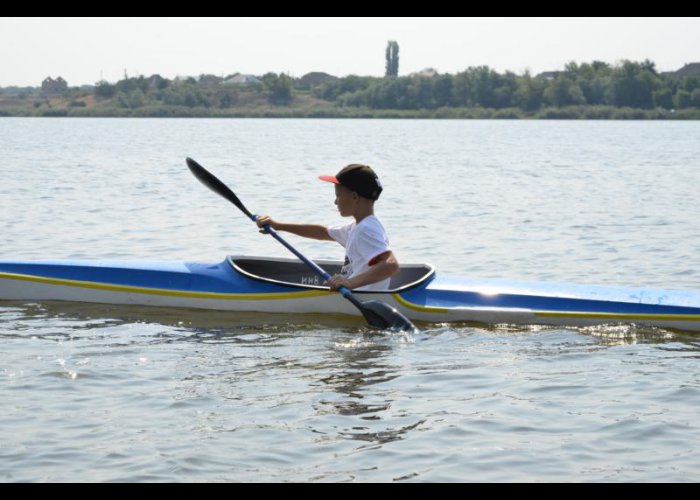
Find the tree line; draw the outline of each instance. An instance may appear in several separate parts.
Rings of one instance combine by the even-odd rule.
[[[322,74],[320,79],[298,79],[282,73],[266,73],[250,85],[224,84],[224,78],[211,75],[170,80],[157,75],[149,76],[127,77],[115,83],[100,81],[91,89],[69,88],[62,105],[27,94],[27,105],[0,109],[0,115],[79,116],[249,116],[459,118],[539,118],[652,119],[675,118],[700,119],[700,77],[658,72],[653,61],[623,61],[615,65],[597,61],[579,64],[572,62],[559,72],[534,76],[527,72],[521,75],[510,72],[500,73],[487,66],[470,67],[456,74],[438,74],[434,71],[398,77],[398,47],[390,42],[387,48],[387,76],[375,77],[353,75],[337,78]],[[95,94],[92,102],[85,96]]]
[[[587,106],[610,106],[643,109],[682,109],[700,106],[700,77],[679,78],[672,74],[660,74],[651,61],[638,62],[624,61],[614,66],[601,62],[579,64],[571,62],[563,71],[547,77],[534,77],[528,73],[517,75],[511,72],[499,73],[487,66],[471,67],[461,73],[430,76],[412,76],[396,78],[346,77],[314,89],[315,94],[324,99],[332,101],[341,106],[413,110],[442,108],[486,108],[495,109],[516,108],[532,112],[546,107]]]
[[[597,62],[579,64],[572,62],[562,71],[547,77],[535,77],[528,73],[520,75],[510,72],[500,73],[486,66],[471,67],[457,74],[438,74],[431,76],[378,77],[348,76],[321,84],[311,89],[311,95],[342,108],[354,107],[378,110],[432,110],[440,108],[480,108],[497,110],[511,108],[532,112],[546,108],[561,108],[569,106],[609,106],[639,109],[681,109],[700,107],[700,78],[659,73],[651,61],[641,62],[624,61],[617,65]],[[248,86],[208,85],[192,77],[176,83],[165,79],[157,79],[157,83],[143,77],[125,79],[114,84],[99,81],[94,90],[96,98],[114,98],[119,107],[136,108],[152,104],[226,109],[241,104],[242,97],[261,96],[274,105],[290,105],[302,90],[298,80],[285,74],[268,73],[261,78],[261,84]]]
[[[136,109],[140,107],[158,105],[225,109],[233,107],[241,103],[241,96],[246,93],[248,101],[252,97],[261,97],[271,104],[280,105],[289,104],[293,99],[293,79],[285,74],[268,73],[260,78],[260,83],[242,86],[220,84],[222,79],[207,75],[202,75],[197,79],[191,77],[181,80],[169,80],[156,75],[147,78],[143,76],[122,79],[114,84],[105,81],[97,82],[93,93],[97,99],[111,99],[117,107]]]

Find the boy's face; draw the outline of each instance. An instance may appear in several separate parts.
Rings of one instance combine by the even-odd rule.
[[[359,195],[346,187],[341,185],[335,185],[335,203],[338,208],[340,215],[344,217],[351,216],[355,213],[355,209],[358,198],[359,200]]]

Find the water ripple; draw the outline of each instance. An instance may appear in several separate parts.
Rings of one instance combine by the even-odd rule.
[[[698,482],[700,466],[700,374],[698,337],[670,330],[614,325],[575,329],[464,324],[430,326],[414,337],[374,334],[358,320],[343,317],[248,314],[82,304],[0,304],[0,424],[0,480],[7,482],[114,481],[170,482],[231,481],[407,482],[438,481]],[[315,178],[354,160],[370,163],[379,171],[386,189],[377,207],[401,262],[431,262],[450,275],[696,289],[700,231],[697,214],[699,123],[298,120],[1,119],[4,160],[13,169],[0,186],[0,244],[5,258],[73,258],[219,261],[226,254],[280,255],[279,244],[261,235],[229,205],[197,184],[183,165],[185,156],[195,156],[229,183],[250,209],[292,220],[338,224],[329,187]],[[343,250],[323,242],[296,240],[306,253],[317,258],[339,258]]]

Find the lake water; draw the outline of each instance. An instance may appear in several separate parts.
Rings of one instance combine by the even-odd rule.
[[[246,315],[76,304],[0,304],[0,481],[577,481],[700,481],[700,337],[625,325],[582,328],[433,326],[414,338],[373,334],[358,321],[318,317]],[[338,224],[332,188],[315,177],[356,161],[374,165],[386,189],[376,207],[400,262],[430,262],[446,275],[700,290],[700,122],[594,122],[371,120],[43,119],[0,118],[0,259],[69,258],[220,261],[227,254],[286,256],[284,248],[262,234],[234,207],[200,185],[188,171],[183,158],[191,156],[231,186],[251,211],[290,221]],[[341,259],[344,251],[336,244],[289,237],[290,241],[310,257]]]

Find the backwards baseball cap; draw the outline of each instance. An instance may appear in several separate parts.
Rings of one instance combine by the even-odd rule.
[[[362,164],[350,164],[339,171],[335,176],[323,175],[319,176],[319,179],[346,187],[352,191],[356,192],[363,197],[372,200],[377,200],[383,188],[376,174],[370,166]]]

